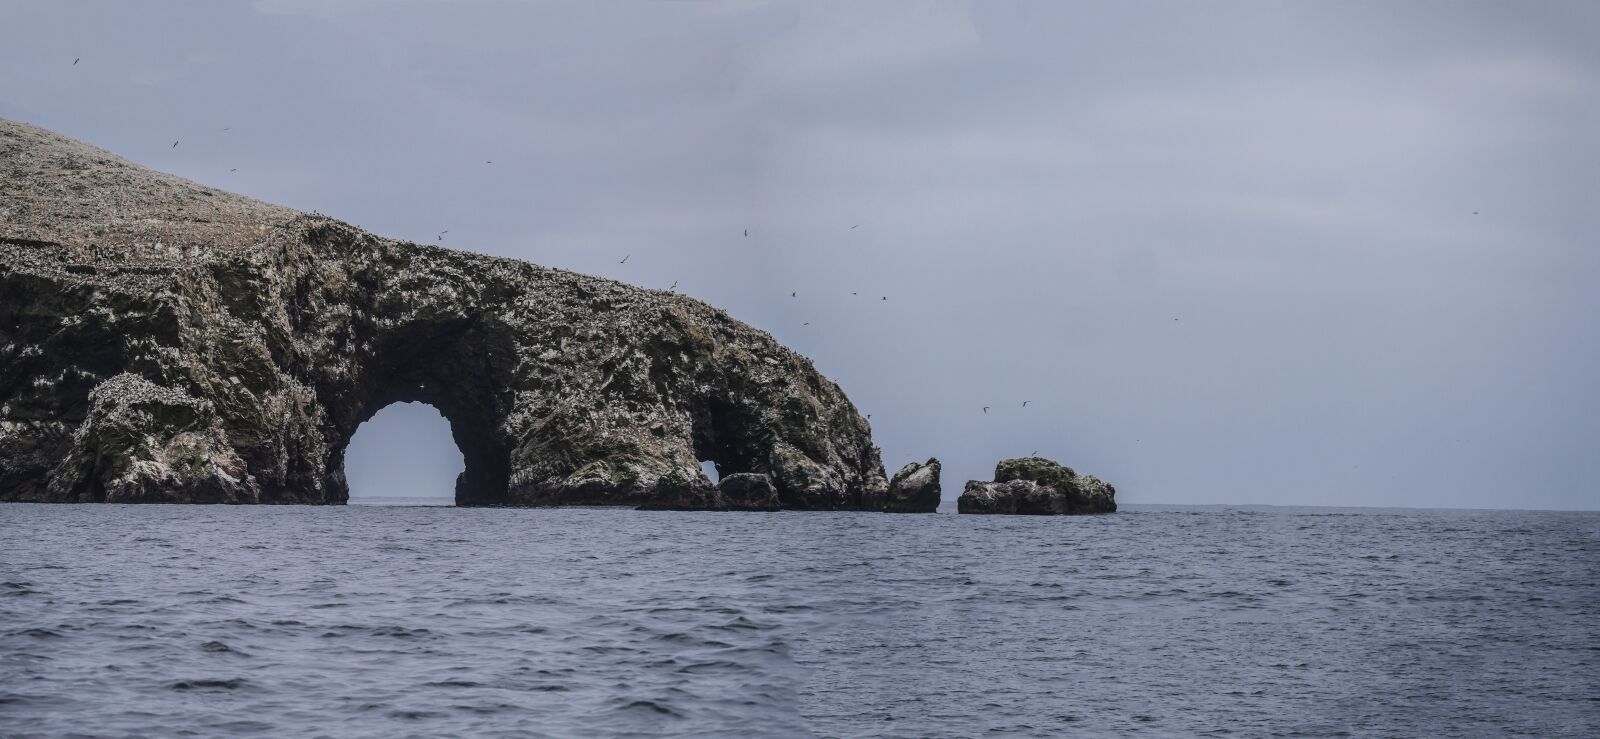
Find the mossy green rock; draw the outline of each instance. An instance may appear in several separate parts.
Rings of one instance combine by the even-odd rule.
[[[691,298],[517,261],[382,238],[336,220],[274,206],[138,167],[111,154],[24,124],[0,120],[0,500],[343,503],[349,495],[343,469],[346,446],[360,424],[392,402],[432,403],[446,417],[466,462],[454,494],[462,505],[608,505],[715,508],[723,504],[699,462],[712,459],[724,473],[764,475],[783,508],[882,510],[888,484],[867,424],[837,385],[775,339]]]

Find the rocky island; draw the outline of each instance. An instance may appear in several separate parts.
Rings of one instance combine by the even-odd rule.
[[[993,482],[969,481],[958,500],[958,512],[964,514],[1067,515],[1116,512],[1115,487],[1090,475],[1081,475],[1070,468],[1039,456],[1001,460],[997,465]]]
[[[334,219],[275,206],[140,167],[105,151],[26,124],[0,120],[0,501],[341,504],[348,498],[343,455],[358,426],[390,403],[420,400],[442,412],[466,461],[454,492],[459,505],[619,505],[669,508],[930,511],[938,505],[937,461],[902,472],[890,486],[866,421],[837,385],[772,337],[692,298],[517,261],[380,237]],[[716,486],[700,469],[702,459],[714,462],[722,483]]]

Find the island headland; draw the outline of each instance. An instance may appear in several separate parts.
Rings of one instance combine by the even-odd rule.
[[[272,205],[138,166],[114,154],[30,125],[0,119],[0,501],[339,504],[348,499],[343,456],[357,428],[389,403],[431,403],[447,419],[466,466],[454,485],[458,506],[617,505],[668,509],[934,511],[939,503],[939,461],[908,465],[889,481],[867,422],[837,385],[771,336],[691,297],[518,261],[376,236],[333,218]],[[701,471],[702,460],[714,462],[720,484]]]

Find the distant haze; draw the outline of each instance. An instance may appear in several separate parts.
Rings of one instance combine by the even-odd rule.
[[[940,456],[948,501],[1002,457],[1040,453],[1116,483],[1121,502],[1600,508],[1600,3],[1592,2],[1011,2],[470,3],[193,0],[189,2],[0,2],[0,115],[51,128],[168,172],[284,205],[322,212],[389,236],[512,257],[682,292],[721,307],[808,355],[868,414],[887,467]],[[441,421],[420,432],[371,423],[353,445],[349,473],[360,494],[449,495],[429,479],[412,490],[362,490],[384,467],[459,468],[460,456]]]

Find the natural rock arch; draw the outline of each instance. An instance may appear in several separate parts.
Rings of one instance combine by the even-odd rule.
[[[884,510],[887,483],[868,425],[836,385],[770,336],[688,297],[510,260],[381,238],[326,217],[297,213],[136,167],[103,151],[21,124],[0,121],[0,197],[9,216],[0,238],[0,500],[344,503],[344,450],[360,424],[393,401],[425,401],[444,414],[467,463],[455,490],[460,505],[634,505],[717,509],[729,505],[700,470],[699,459],[713,460],[724,478],[743,472],[767,476],[783,508]]]
[[[347,444],[343,461],[350,503],[407,502],[435,505],[445,498],[454,504],[456,485],[465,469],[465,458],[450,421],[432,404],[420,402],[396,402],[383,407],[360,425]]]

